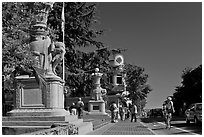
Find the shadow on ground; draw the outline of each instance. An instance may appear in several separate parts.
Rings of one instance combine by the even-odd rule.
[[[149,123],[160,122],[164,122],[164,117],[152,117],[148,118],[141,118],[141,121],[145,123]],[[173,116],[172,121],[185,121],[185,117],[174,117]]]
[[[172,126],[180,128],[187,130],[193,131],[193,132],[198,134],[202,134],[202,124],[195,125],[194,123],[187,124],[185,123],[176,123],[174,124],[175,123],[171,124]]]
[[[157,117],[153,118],[140,118],[141,120],[141,122],[148,123],[161,122],[165,121],[164,120],[164,118],[162,117]]]

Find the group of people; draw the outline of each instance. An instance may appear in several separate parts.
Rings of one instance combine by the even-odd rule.
[[[128,104],[128,106],[124,106],[123,104],[120,104],[118,108],[117,105],[115,102],[112,102],[109,109],[110,109],[111,113],[111,122],[113,123],[118,122],[118,115],[120,118],[120,120],[130,119],[131,122],[137,122],[137,107],[135,103],[131,104]],[[170,129],[171,128],[171,124],[172,114],[175,112],[173,102],[171,97],[169,96],[168,95],[167,100],[164,101],[163,106],[163,115],[165,119],[166,128]]]
[[[163,104],[163,109],[162,107],[163,111],[163,115],[165,119],[166,128],[170,129],[171,128],[171,124],[172,114],[175,112],[174,107],[172,100],[173,99],[169,96],[168,95],[167,100],[165,100]]]
[[[119,116],[121,121],[122,119],[122,121],[126,119],[129,119],[130,117],[131,122],[137,122],[137,108],[136,104],[130,104],[130,102],[127,106],[121,103],[118,107],[117,104],[114,102],[112,102],[109,109],[110,109],[111,113],[111,122],[114,123],[118,122]]]
[[[83,110],[84,104],[82,100],[81,99],[80,97],[77,102],[78,103],[71,103],[73,104],[69,107],[69,111],[71,115],[78,115],[78,118],[82,118],[83,114]]]
[[[118,122],[119,116],[121,121],[131,118],[130,119],[131,122],[137,122],[137,107],[135,103],[126,105],[125,105],[121,103],[118,107],[117,104],[114,102],[112,102],[109,108],[111,112],[111,122],[114,123]],[[164,101],[163,106],[163,115],[165,119],[166,128],[170,129],[171,128],[171,124],[172,114],[175,112],[174,107],[172,100],[173,99],[169,96],[168,95],[167,100]],[[69,108],[70,114],[73,115],[78,115],[78,118],[82,118],[83,114],[83,110],[84,104],[80,97],[75,105],[75,103],[73,103]]]

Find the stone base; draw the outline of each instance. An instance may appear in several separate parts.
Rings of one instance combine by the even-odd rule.
[[[105,111],[105,102],[102,100],[97,101],[93,100],[90,100],[88,104],[88,109],[89,113],[87,114],[96,115],[107,115],[107,113]]]
[[[16,77],[16,84],[23,85],[21,86],[16,87],[15,98],[14,106],[15,106],[14,110],[8,112],[8,115],[13,116],[64,116],[69,114],[69,112],[64,110],[64,88],[63,84],[64,82],[60,77],[53,75],[45,75],[45,79],[47,83],[47,86],[39,85],[35,78],[33,77],[28,77],[22,76]]]
[[[82,124],[83,123],[83,119],[78,119],[76,115],[68,115],[66,116],[23,116],[7,117],[3,117],[2,120],[2,126],[5,127],[38,127],[49,128],[54,124],[60,124],[64,123],[64,124],[68,123],[72,123],[76,125]]]
[[[108,113],[104,112],[106,113],[100,112],[89,112],[88,115],[108,115]]]
[[[64,87],[63,85],[64,81],[60,78],[51,74],[50,75],[46,75],[45,79],[47,83],[47,86],[39,86],[34,77],[16,77],[17,84],[23,85],[16,87],[15,97],[15,101],[14,103],[15,109],[9,112],[8,113],[9,117],[3,119],[2,124],[4,128],[15,128],[16,131],[23,128],[28,127],[32,130],[35,130],[32,128],[50,128],[52,125],[57,123],[59,125],[74,124],[79,130],[79,134],[84,134],[93,130],[93,126],[91,122],[83,122],[83,119],[78,119],[76,115],[69,115],[69,112],[64,109]]]
[[[93,124],[90,122],[83,122],[83,119],[79,119],[78,120],[77,115],[68,115],[64,116],[21,116],[3,117],[2,120],[2,129],[4,134],[6,135],[10,134],[9,135],[23,134],[27,133],[27,135],[32,134],[32,135],[37,134],[42,134],[46,132],[48,134],[50,133],[47,131],[51,130],[56,129],[53,127],[60,128],[61,131],[61,128],[69,126],[71,124],[75,125],[77,127],[79,136],[80,135],[83,135],[89,132],[93,131]],[[35,131],[40,131],[36,133],[30,133]]]
[[[15,109],[9,112],[8,113],[9,116],[64,116],[69,115],[69,112],[63,109],[39,109],[33,108],[35,109]]]

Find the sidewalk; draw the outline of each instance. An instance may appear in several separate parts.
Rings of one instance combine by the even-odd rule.
[[[95,130],[102,127],[107,124],[110,123],[111,119],[110,116],[106,115],[84,115],[83,117],[83,121],[86,122],[92,122],[93,126],[94,131]]]
[[[138,122],[130,122],[130,120],[120,121],[116,123],[109,123],[106,125],[87,134],[88,135],[154,135],[154,132],[143,124],[138,118]]]

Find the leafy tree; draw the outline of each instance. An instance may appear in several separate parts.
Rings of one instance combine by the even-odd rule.
[[[110,52],[106,49],[101,50],[103,43],[93,40],[104,32],[101,30],[95,30],[92,26],[97,23],[97,17],[95,16],[96,10],[96,5],[94,4],[76,2],[78,3],[64,3],[65,9],[65,34],[64,36],[66,48],[65,61],[65,82],[66,80],[65,86],[69,87],[69,91],[71,96],[85,96],[90,94],[91,89],[92,85],[92,81],[90,75],[96,67],[99,67],[102,72],[108,67],[107,60]],[[52,11],[50,14],[48,22],[49,25],[52,29],[55,35],[54,34],[53,38],[61,42],[63,38],[62,35],[62,31],[58,31],[61,27],[62,22],[61,17],[63,3],[55,3]],[[86,53],[78,50],[74,47],[86,47],[91,45],[97,49],[101,49],[94,52]]]
[[[186,68],[183,72],[181,77],[182,77],[183,81],[182,79],[181,85],[176,87],[176,91],[173,95],[174,99],[175,109],[179,110],[180,109],[185,109],[184,103],[186,103],[186,107],[188,107],[191,103],[202,102],[202,65],[199,65],[198,67],[194,69],[190,68]]]
[[[112,51],[105,48],[103,48],[103,43],[97,41],[94,39],[103,34],[103,30],[95,30],[93,25],[97,23],[96,10],[96,5],[91,3],[70,2],[64,3],[65,9],[65,34],[64,40],[66,48],[65,61],[65,82],[66,80],[65,86],[71,96],[85,96],[89,95],[91,90],[92,82],[90,75],[97,66],[104,75],[102,82],[102,87],[109,89],[110,87],[107,78],[108,72],[110,72],[110,68],[108,62]],[[40,6],[40,3],[26,2],[7,2],[2,4],[2,47],[3,49],[2,54],[2,58],[3,74],[7,82],[13,82],[13,78],[17,75],[26,74],[32,75],[30,68],[32,61],[30,54],[30,52],[28,52],[30,35],[29,36],[29,31],[30,25],[33,20],[34,14],[35,9],[33,9],[34,5]],[[144,99],[151,90],[146,84],[148,76],[143,73],[144,69],[129,64],[126,66],[127,70],[128,91],[131,91],[132,99]],[[48,26],[50,30],[50,37],[55,41],[63,41],[61,25],[63,21],[61,17],[63,3],[56,2],[53,6],[53,10],[49,13],[48,20]],[[94,52],[85,53],[76,49],[76,47],[86,47],[91,46],[94,48],[99,49]],[[63,70],[59,64],[58,69],[58,73],[61,74]],[[5,84],[8,85],[13,85],[11,84]],[[10,86],[6,86],[7,88]]]
[[[75,96],[79,95],[81,96],[85,96],[89,95],[91,90],[92,90],[92,79],[91,75],[94,71],[96,67],[100,69],[100,73],[101,71],[103,74],[101,81],[102,87],[108,89],[109,85],[107,78],[108,76],[107,72],[111,71],[110,70],[108,59],[110,52],[110,51],[105,48],[106,49],[102,49],[92,52],[86,53],[82,52],[78,53],[77,61],[74,65],[74,67],[69,67],[67,73],[68,71],[67,77],[66,84],[75,89],[72,95],[70,96]]]
[[[27,11],[28,5],[25,4],[27,3],[9,2],[3,2],[2,5],[2,61],[3,73],[5,84],[4,88],[8,89],[8,91],[14,87],[12,87],[13,79],[16,75],[18,75],[24,73],[26,73],[30,75],[29,65],[32,63],[30,59],[30,55],[28,51],[29,45],[28,46],[29,40],[30,35],[29,37],[28,29],[30,25],[29,25],[32,19],[32,15],[28,9]]]
[[[128,91],[130,92],[130,95],[129,95],[132,100],[138,102],[138,101],[142,101],[143,102],[142,105],[144,108],[144,102],[146,102],[145,100],[148,94],[149,93],[151,92],[151,88],[150,87],[147,83],[148,77],[148,75],[144,73],[144,68],[139,67],[134,65],[128,64],[125,65],[126,76],[127,90]]]
[[[146,104],[147,103],[146,98],[145,99],[141,99],[136,101],[137,105],[138,112],[141,113],[144,108]]]
[[[103,44],[102,43],[95,40],[93,39],[102,34],[104,32],[101,30],[97,31],[92,27],[96,22],[97,24],[97,17],[95,16],[96,10],[96,5],[94,4],[85,3],[77,2],[66,2],[64,3],[65,27],[65,44],[67,49],[72,49],[77,46],[84,46],[82,47],[91,46],[95,46],[99,48],[103,46]],[[50,28],[54,31],[56,35],[54,38],[60,41],[62,41],[62,37],[61,26],[62,21],[63,21],[61,17],[62,13],[62,9],[63,3],[56,2],[53,7],[53,9],[49,15],[48,22]]]
[[[66,48],[65,61],[66,79],[65,77],[66,84],[69,88],[68,89],[76,88],[73,93],[76,96],[82,96],[88,94],[85,92],[89,90],[91,86],[91,81],[88,73],[84,73],[91,70],[98,66],[102,71],[106,69],[107,64],[107,60],[109,52],[108,50],[99,50],[95,52],[89,53],[85,53],[81,51],[76,50],[75,47],[85,46],[94,46],[99,49],[103,46],[103,44],[94,40],[97,36],[102,34],[103,31],[98,31],[93,29],[92,26],[97,21],[95,16],[96,8],[95,4],[80,3],[70,3],[64,3],[65,7],[65,41]],[[33,19],[33,16],[35,11],[34,6],[36,7],[41,6],[39,2],[12,2],[8,3],[2,3],[2,18],[3,50],[2,60],[3,70],[3,75],[5,76],[6,84],[5,88],[12,88],[8,85],[13,85],[12,83],[15,76],[23,74],[27,74],[31,75],[30,69],[29,69],[32,63],[28,50],[29,50],[29,41],[30,37],[29,32],[30,25]],[[62,12],[62,3],[56,2],[53,6],[53,10],[49,14],[48,21],[48,25],[50,29],[50,35],[53,41],[62,41],[62,33],[61,28],[62,20],[61,16]],[[59,73],[62,73],[60,64],[58,67]],[[86,82],[90,84],[85,84]]]

